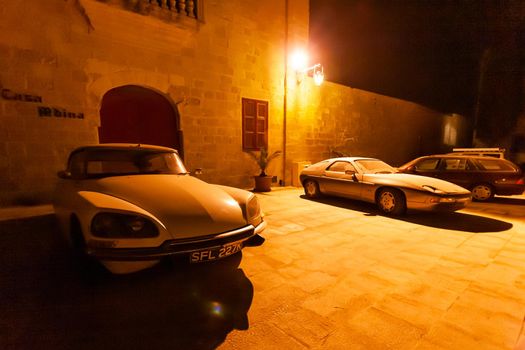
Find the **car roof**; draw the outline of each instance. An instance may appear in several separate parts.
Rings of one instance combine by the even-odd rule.
[[[336,157],[338,158],[333,158],[322,160],[325,162],[344,161],[348,161],[365,160],[379,160],[375,158],[365,157]]]
[[[104,143],[100,144],[87,145],[76,148],[72,153],[75,153],[88,150],[146,150],[166,152],[177,152],[175,149],[167,147],[154,145],[145,144],[129,143]]]
[[[470,158],[486,160],[487,159],[501,159],[503,158],[490,157],[479,155],[456,154],[449,153],[451,154],[440,154],[430,155],[419,157],[422,158],[438,157],[447,158]]]

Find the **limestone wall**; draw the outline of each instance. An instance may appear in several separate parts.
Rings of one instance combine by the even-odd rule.
[[[287,114],[287,146],[288,152],[287,179],[290,179],[293,162],[302,161],[314,162],[336,156],[336,152],[357,156],[377,157],[394,166],[401,165],[417,156],[448,151],[454,146],[466,141],[468,129],[464,118],[457,115],[446,115],[414,103],[327,82],[320,86],[315,86],[311,78],[299,84],[292,80],[288,86],[289,110]]]
[[[290,184],[291,164],[302,160],[315,161],[328,157],[332,148],[355,154],[379,157],[394,164],[399,164],[418,154],[434,151],[442,147],[443,116],[422,106],[329,83],[317,88],[308,77],[300,86],[296,84],[293,72],[288,71],[287,107],[284,111],[285,43],[290,48],[308,46],[308,0],[289,0],[287,26],[285,19],[285,2],[281,0],[204,0],[204,21],[171,21],[161,16],[145,15],[125,8],[136,1],[104,0],[48,0],[44,1],[5,1],[0,9],[0,137],[0,206],[50,201],[57,171],[64,168],[67,155],[76,146],[98,142],[99,111],[104,94],[111,89],[128,84],[143,86],[158,91],[177,104],[184,141],[185,160],[189,169],[204,168],[203,180],[250,189],[253,185],[252,176],[258,174],[257,165],[242,150],[241,98],[263,99],[269,102],[269,150],[283,150],[286,142],[287,155],[271,163],[267,173],[283,179],[283,162],[286,158],[286,184]],[[286,133],[282,130],[286,113]]]
[[[253,186],[251,176],[258,173],[256,166],[242,150],[241,127],[241,97],[269,100],[270,149],[277,147],[282,143],[282,109],[284,58],[284,4],[281,0],[255,1],[238,0],[230,1],[208,0],[204,2],[204,21],[174,23],[151,15],[147,16],[125,9],[123,4],[130,2],[85,0],[51,0],[32,2],[7,1],[0,10],[0,63],[3,68],[0,72],[0,87],[12,95],[34,95],[36,103],[12,98],[0,98],[0,205],[49,200],[57,171],[63,168],[68,152],[79,145],[98,142],[99,110],[102,97],[109,89],[128,84],[141,85],[163,93],[178,104],[184,138],[184,151],[188,168],[204,167],[203,180],[243,187]],[[299,25],[289,31],[306,42],[308,27],[308,0],[292,0],[290,4],[292,16]],[[42,117],[37,114],[38,106],[74,113],[76,118]]]

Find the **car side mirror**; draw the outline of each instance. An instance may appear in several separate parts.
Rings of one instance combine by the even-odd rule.
[[[57,176],[62,179],[70,179],[72,175],[71,172],[64,170],[57,172]]]
[[[353,181],[357,182],[358,180],[357,175],[356,177],[356,172],[352,170],[345,170],[345,175],[351,175]]]
[[[202,168],[197,168],[193,170],[192,174],[195,175],[202,175],[203,173],[203,172]]]

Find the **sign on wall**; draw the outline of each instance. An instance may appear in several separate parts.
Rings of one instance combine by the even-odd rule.
[[[39,105],[37,108],[37,113],[39,117],[51,117],[71,119],[84,119],[84,114],[81,112],[72,112],[65,109],[65,108],[53,106]],[[2,98],[6,100],[13,101],[33,103],[43,103],[43,98],[37,95],[25,94],[14,92],[9,89],[4,88],[1,92]]]

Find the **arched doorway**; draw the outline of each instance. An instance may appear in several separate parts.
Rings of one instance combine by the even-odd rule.
[[[163,95],[153,90],[133,85],[127,85],[109,90],[104,96],[102,100],[100,113],[101,123],[99,130],[99,142],[104,143],[118,142],[151,144],[169,147],[177,149],[181,155],[183,154],[181,133],[179,129],[179,115],[175,106]]]

